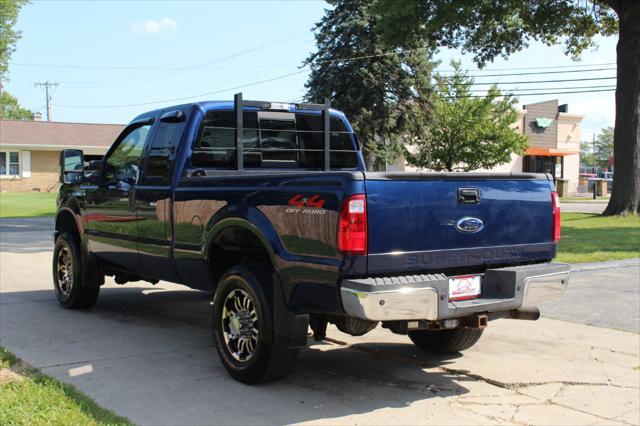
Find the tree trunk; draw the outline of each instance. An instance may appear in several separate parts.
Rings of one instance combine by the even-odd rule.
[[[365,164],[366,171],[375,171],[376,156],[365,149],[363,153]]]
[[[608,205],[603,214],[608,215],[625,215],[638,213],[640,201],[640,108],[639,100],[640,90],[640,1],[628,1],[624,0],[618,2],[619,30],[619,39],[617,45],[617,75],[616,100],[616,115],[614,137],[614,179],[611,197]]]

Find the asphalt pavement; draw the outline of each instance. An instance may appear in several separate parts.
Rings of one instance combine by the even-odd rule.
[[[51,286],[51,219],[0,220],[0,344],[43,372],[75,385],[98,403],[139,424],[287,424],[292,423],[357,424],[640,424],[640,340],[638,334],[638,275],[635,267],[574,273],[566,297],[542,306],[543,319],[536,321],[499,320],[491,323],[480,342],[462,355],[442,357],[425,354],[416,349],[405,336],[395,335],[381,328],[357,339],[330,327],[327,342],[312,343],[302,351],[299,363],[291,374],[279,382],[256,386],[241,385],[229,378],[218,359],[211,337],[209,295],[163,281],[155,286],[136,283],[119,287],[110,280],[102,289],[96,306],[90,311],[70,311],[58,307]]]

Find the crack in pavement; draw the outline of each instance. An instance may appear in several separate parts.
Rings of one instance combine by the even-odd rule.
[[[131,358],[138,358],[144,356],[149,356],[180,352],[182,349],[174,349],[172,350],[158,351],[135,354],[117,356],[111,357],[99,358],[88,360],[67,362],[63,363],[46,365],[33,367],[41,370],[43,369],[75,365],[76,364],[83,364],[99,362],[105,361],[116,360]],[[203,346],[195,349],[203,349],[209,346]]]
[[[602,386],[638,390],[635,388],[626,386],[616,385],[610,382],[610,378],[606,372],[607,382],[592,382],[570,381],[565,380],[534,382],[523,382],[507,383],[489,378],[478,374],[472,373],[467,370],[451,368],[442,366],[436,366],[435,368],[450,374],[469,377],[497,387],[512,391],[519,395],[529,398],[533,398],[519,391],[528,387],[552,384],[559,384],[563,386],[550,398],[538,403],[524,404],[518,404],[510,403],[498,404],[484,403],[475,405],[507,405],[516,406],[516,411],[510,420],[513,424],[523,424],[514,421],[522,405],[553,405],[608,421],[615,420],[629,425],[633,425],[619,418],[627,414],[626,413],[610,418],[582,410],[553,401],[564,389],[567,386]],[[343,346],[349,349],[360,351],[380,357],[397,360],[406,363],[414,365],[418,365],[423,368],[430,368],[422,362],[413,360],[400,356],[393,355],[377,350],[360,347],[355,346],[349,343],[327,337],[325,340]],[[454,398],[452,402],[456,402],[462,407],[470,408],[475,404],[471,402],[463,402],[465,396],[457,395],[452,395]],[[472,411],[475,414],[486,417],[491,420],[496,420],[493,416]],[[601,367],[604,362],[592,357]],[[611,350],[611,352],[618,352],[626,355],[630,355],[627,353]],[[499,421],[504,422],[503,418]]]

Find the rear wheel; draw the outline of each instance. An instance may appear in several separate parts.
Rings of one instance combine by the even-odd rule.
[[[272,381],[285,375],[291,370],[299,353],[299,349],[273,344],[273,328],[271,278],[270,273],[241,267],[232,267],[220,280],[214,297],[213,310],[213,323],[216,348],[224,367],[233,378],[244,383],[252,383]]]
[[[53,275],[54,287],[57,299],[62,306],[69,309],[83,309],[90,308],[95,302],[98,296],[100,288],[84,286],[82,282],[81,269],[81,264],[78,245],[74,237],[70,233],[63,232],[57,239],[55,244],[53,256]]]
[[[483,333],[483,329],[464,327],[448,330],[427,330],[411,331],[408,333],[409,337],[415,345],[425,351],[441,354],[449,354],[459,352],[467,349],[474,345],[479,340]]]

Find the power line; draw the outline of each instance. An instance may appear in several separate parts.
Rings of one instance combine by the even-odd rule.
[[[182,101],[199,97],[206,96],[227,91],[242,89],[246,87],[252,86],[265,83],[302,73],[302,71],[297,72],[251,83],[244,85],[227,88],[212,92],[186,97],[150,102],[133,104],[119,105],[62,105],[56,104],[57,107],[68,108],[118,108],[150,105],[162,103]],[[507,93],[510,95],[519,97],[522,96],[556,95],[563,94],[586,93],[608,92],[616,90],[613,87],[608,89],[586,90],[565,91],[551,92],[538,92],[516,93]],[[448,98],[474,98],[487,97],[484,95],[470,95],[466,96],[451,96]],[[536,89],[540,91],[545,89]]]
[[[495,77],[514,76],[535,75],[558,74],[574,73],[593,72],[605,71],[616,70],[616,67],[610,67],[608,68],[580,69],[576,70],[556,71],[527,72],[517,73],[490,74],[480,75],[481,74],[473,75],[467,75],[467,77],[477,78],[480,77]],[[454,77],[449,75],[447,76],[441,75],[441,77],[448,78]]]
[[[526,84],[539,84],[589,81],[612,80],[617,78],[615,77],[599,77],[595,78],[568,79],[548,80],[524,81],[492,82],[470,83],[464,85],[477,86],[494,85],[504,91],[511,90],[500,87],[505,85]],[[153,94],[152,96],[143,96],[114,99],[110,99],[110,101],[117,102],[125,102],[134,100],[154,98]],[[163,94],[179,93],[188,90],[211,86],[211,84],[207,84],[169,92]],[[219,92],[212,92],[177,98],[177,100],[185,99],[189,99],[201,96],[205,96]],[[229,80],[225,80],[225,83],[233,81],[243,77],[247,77],[262,73],[260,71],[253,73],[247,74],[238,78],[234,78]],[[532,88],[529,90],[537,90],[539,89]],[[285,74],[286,77],[292,74]],[[151,104],[156,102],[154,101],[150,101]],[[142,105],[144,104],[136,104],[136,106]],[[303,69],[298,72],[303,72]],[[558,88],[561,90],[565,88]],[[219,84],[220,82],[215,83]]]
[[[509,82],[485,82],[475,83],[477,82],[469,83],[463,83],[463,85],[473,86],[484,85],[496,85],[496,86],[512,84],[536,84],[553,83],[568,82],[585,81],[608,80],[616,79],[618,77],[599,77],[595,78],[590,78],[570,79],[548,80],[521,81]]]
[[[496,68],[480,69],[472,71],[485,71],[488,72],[505,71],[528,70],[548,69],[569,68],[575,68],[597,66],[605,66],[616,65],[616,62],[610,62],[608,63],[580,64],[563,65],[549,66],[525,67]],[[449,69],[447,70],[439,70],[442,72],[454,72],[454,69]],[[471,71],[467,69],[466,71]]]
[[[526,96],[537,96],[544,95],[544,96],[565,94],[588,93],[607,92],[616,91],[615,87],[610,89],[590,90],[579,91],[581,90],[575,91],[567,91],[553,92],[537,93],[539,92],[531,93],[521,93],[513,94],[513,96],[519,96],[517,97]],[[487,97],[484,95],[470,95],[466,96],[449,96],[447,97],[453,99],[462,98],[482,98]]]
[[[269,82],[289,77],[294,75],[301,74],[304,70],[299,70],[299,71],[263,80],[253,82],[238,86],[218,90],[206,93],[184,97],[141,103],[118,105],[64,105],[56,104],[57,107],[68,108],[114,108],[129,107],[150,105],[171,102],[177,102],[211,95],[232,90],[236,90]]]
[[[517,89],[519,88],[509,89],[499,89],[502,94],[515,94],[515,92],[520,92],[524,90],[535,90],[536,92],[541,91],[556,90],[593,89],[599,89],[604,88],[615,89],[615,85],[596,85],[592,86],[579,86],[559,87],[539,88]],[[472,89],[468,92],[487,92],[489,89]]]
[[[106,70],[147,71],[151,70],[160,71],[216,70],[252,68],[263,67],[261,68],[280,67],[300,63],[298,62],[292,62],[275,64],[255,65],[222,66],[208,67],[205,65],[230,59],[265,48],[278,43],[295,39],[295,38],[277,41],[271,44],[268,43],[260,46],[210,61],[191,66],[168,67],[166,66],[142,66],[120,65],[88,65],[66,64],[22,63],[12,61],[11,65],[18,66],[51,68],[74,69],[99,69]],[[473,70],[467,69],[462,71],[485,72],[527,70],[574,68],[589,67],[595,66],[600,67],[612,65],[616,65],[615,61],[608,63],[586,64],[559,65],[555,66],[523,67],[484,69]],[[321,63],[344,62],[411,53],[422,49],[407,50],[396,52],[348,57],[312,61],[311,63]],[[453,72],[456,70],[450,69],[435,70],[439,72]],[[615,69],[615,67],[610,68],[597,68],[592,71],[608,69]],[[589,70],[572,70],[575,72],[589,72]],[[570,71],[555,71],[558,73]]]

